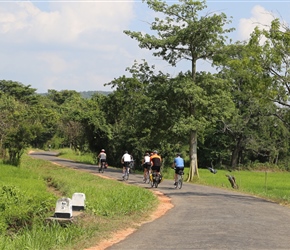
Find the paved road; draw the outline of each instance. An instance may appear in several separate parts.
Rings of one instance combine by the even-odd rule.
[[[142,225],[138,230],[124,240],[107,249],[114,250],[121,250],[176,249],[180,250],[187,249],[235,249],[239,250],[246,249],[260,250],[290,249],[290,209],[262,199],[235,192],[204,186],[185,183],[181,190],[175,190],[173,187],[173,181],[164,180],[157,189],[172,199],[174,207],[163,216],[155,221]],[[69,167],[83,169],[88,171],[95,172],[95,168],[90,165],[82,164],[67,160],[58,158],[49,152],[43,152],[39,153],[35,152],[31,156],[48,160]],[[148,184],[142,184],[142,176],[132,174],[128,183],[148,187]],[[120,170],[107,169],[104,175],[119,179],[121,178]]]

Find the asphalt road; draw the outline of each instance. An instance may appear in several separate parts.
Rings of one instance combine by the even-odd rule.
[[[186,249],[229,249],[234,250],[251,249],[256,250],[260,249],[265,250],[290,249],[290,209],[281,205],[248,195],[242,194],[235,191],[231,191],[199,185],[185,183],[181,190],[174,189],[172,180],[164,180],[157,189],[158,190],[171,198],[174,207],[163,216],[149,223],[143,224],[139,229],[124,240],[108,248],[111,250],[175,249],[181,250]],[[31,154],[34,158],[40,158],[54,162],[68,167],[82,169],[91,172],[96,172],[96,168],[90,165],[83,164],[55,157],[52,152],[36,152]],[[131,184],[143,186],[148,188],[148,184],[142,184],[142,175],[132,174],[128,182]],[[107,168],[104,175],[120,180],[121,178],[121,170]]]

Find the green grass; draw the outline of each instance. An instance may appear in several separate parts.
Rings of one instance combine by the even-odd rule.
[[[198,184],[211,186],[233,190],[229,181],[226,175],[230,175],[235,177],[238,188],[236,191],[254,195],[263,198],[276,202],[280,204],[286,205],[290,204],[290,173],[288,172],[259,171],[235,171],[231,172],[224,170],[218,170],[216,174],[211,173],[208,169],[199,169],[199,178],[194,178],[194,183]],[[164,172],[165,178],[173,180],[174,173],[174,169],[167,168]],[[188,178],[188,173],[189,169],[185,167],[185,171],[184,179]]]
[[[120,182],[101,178],[91,174],[58,166],[42,160],[36,160],[24,154],[20,168],[1,164],[0,192],[5,199],[1,199],[0,206],[1,217],[0,222],[0,249],[10,250],[15,249],[40,249],[44,250],[49,249],[82,249],[94,245],[102,239],[109,237],[111,233],[128,226],[132,225],[148,216],[148,210],[156,207],[158,203],[157,199],[152,192],[139,187],[126,185]],[[86,196],[86,210],[83,216],[78,219],[76,223],[64,227],[56,223],[47,223],[46,218],[53,215],[57,199],[63,196],[71,198],[74,192],[84,193]]]
[[[87,164],[95,164],[94,155],[91,153],[77,153],[74,151],[68,148],[64,148],[64,149],[57,150],[58,154],[59,152],[59,157],[61,157],[76,161],[81,162]]]
[[[278,172],[264,171],[260,172],[248,171],[238,171],[230,172],[222,170],[218,170],[217,174],[214,175],[207,170],[202,169],[200,172],[201,177],[199,181],[200,184],[204,184],[232,189],[230,183],[225,175],[228,174],[234,176],[239,187],[239,191],[255,195],[264,198],[269,199],[275,202],[287,205],[290,204],[290,181],[289,183],[290,176],[290,172]]]

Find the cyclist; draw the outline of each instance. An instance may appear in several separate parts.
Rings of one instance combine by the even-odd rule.
[[[99,168],[100,166],[104,161],[104,163],[105,167],[106,165],[106,154],[104,149],[102,149],[98,156],[99,162]]]
[[[152,155],[150,157],[151,166],[152,166],[151,168],[153,172],[155,172],[158,176],[159,174],[160,180],[159,178],[160,182],[162,178],[160,174],[161,163],[162,161],[161,157],[159,156],[157,151],[155,150],[154,150]]]
[[[127,152],[129,151],[125,151],[125,152],[121,159],[121,162],[123,166],[123,176],[122,176],[124,179],[125,175],[125,171],[126,171],[129,166],[130,168],[130,164],[132,160],[132,156]]]
[[[142,159],[142,163],[144,171],[143,177],[143,181],[146,181],[146,176],[147,172],[149,175],[151,165],[149,153],[147,152],[144,156],[143,161]]]
[[[178,174],[180,170],[184,170],[184,159],[182,158],[180,153],[177,153],[176,155],[176,159],[175,157],[174,160],[172,167],[175,169],[174,182],[175,187],[177,184]]]

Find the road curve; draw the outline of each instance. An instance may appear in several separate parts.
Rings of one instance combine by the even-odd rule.
[[[179,249],[200,249],[204,250],[208,249],[267,250],[290,250],[290,209],[269,201],[233,191],[198,185],[185,183],[181,190],[175,190],[173,186],[173,181],[166,180],[156,189],[171,198],[174,207],[168,211],[165,215],[149,223],[143,224],[140,228],[125,239],[106,249],[113,250],[118,250]],[[95,168],[90,165],[78,163],[68,160],[56,157],[52,152],[34,152],[30,154],[33,157],[51,161],[64,166],[95,172]],[[143,184],[141,175],[134,174],[130,176],[129,183],[142,186],[148,188],[148,184]],[[108,169],[103,175],[117,179],[120,179],[121,175],[120,170]]]

